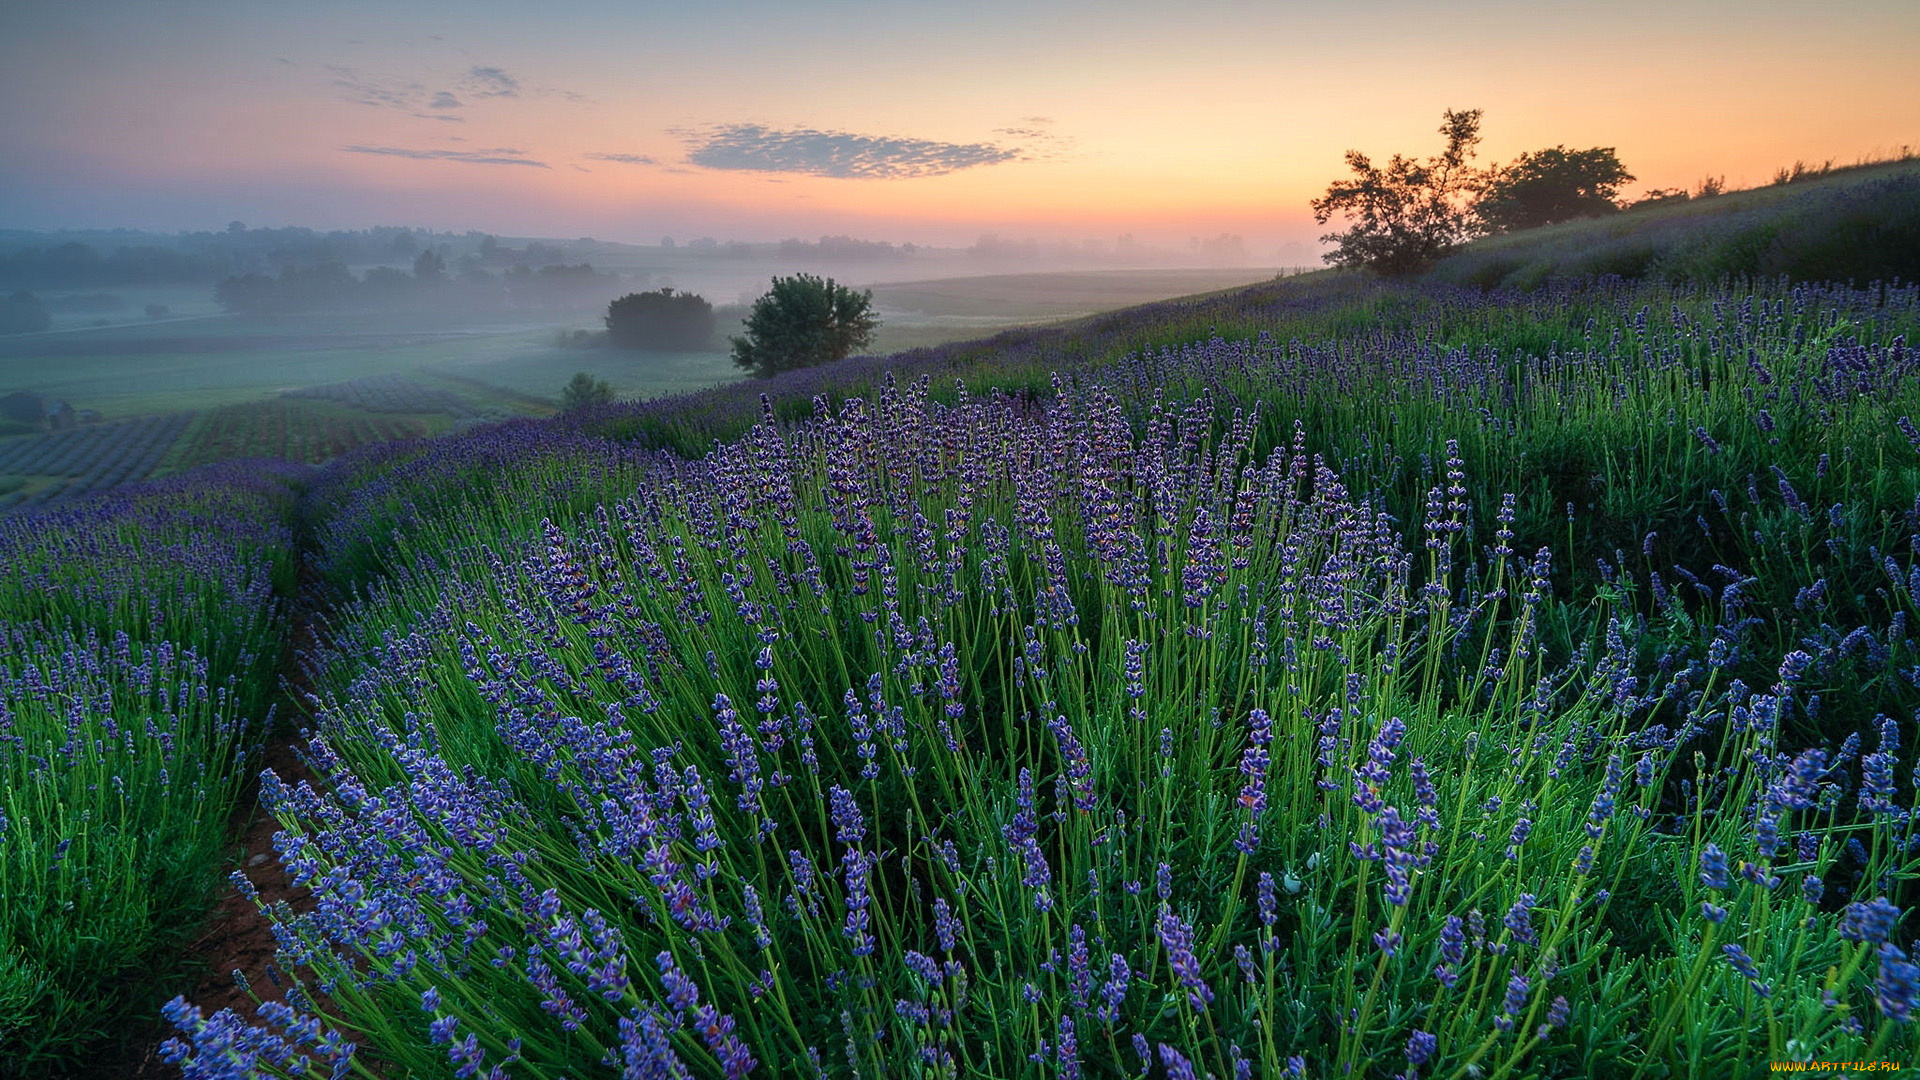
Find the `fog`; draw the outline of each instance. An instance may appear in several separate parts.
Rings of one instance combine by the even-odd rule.
[[[163,235],[129,230],[0,234],[0,510],[36,505],[228,458],[264,456],[318,463],[367,441],[425,436],[510,417],[551,415],[572,375],[584,371],[623,399],[684,393],[744,377],[729,356],[728,338],[774,277],[807,272],[871,291],[880,327],[867,353],[883,354],[1262,280],[1286,269],[1271,257],[1259,266],[1238,236],[1195,237],[1184,247],[1153,247],[1124,236],[1069,244],[988,235],[961,249],[837,236],[750,242],[695,235],[638,244],[388,227],[323,232],[304,228],[250,228],[237,220],[224,229]],[[609,303],[622,295],[662,290],[696,294],[713,307],[713,332],[692,346],[661,350],[615,348],[603,330]]]

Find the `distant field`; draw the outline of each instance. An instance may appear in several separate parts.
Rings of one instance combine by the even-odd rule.
[[[458,422],[551,413],[566,380],[580,370],[609,383],[622,400],[678,394],[740,379],[724,347],[700,353],[631,352],[559,345],[562,332],[598,329],[598,319],[585,315],[528,316],[508,323],[400,313],[249,317],[220,314],[208,297],[184,290],[127,290],[109,294],[48,294],[62,306],[52,332],[0,338],[0,394],[26,389],[101,414],[105,422],[74,432],[36,434],[14,425],[0,431],[0,506],[41,502],[230,457],[268,456],[315,463],[364,441],[438,433]],[[1056,322],[1159,299],[1210,292],[1272,278],[1273,270],[1090,271],[976,276],[873,285],[882,326],[870,352],[880,354],[986,336],[1011,327]],[[150,320],[143,314],[146,303],[165,304],[168,313]],[[736,323],[722,326],[720,338],[739,331]]]
[[[882,354],[985,336],[1016,326],[1062,321],[1147,302],[1222,290],[1273,278],[1275,269],[1218,269],[1121,270],[989,275],[873,285],[874,301],[883,321],[872,352]]]

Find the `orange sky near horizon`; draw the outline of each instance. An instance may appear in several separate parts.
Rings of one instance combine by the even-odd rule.
[[[1848,162],[1920,144],[1920,5],[1742,3],[1258,4],[1225,0],[1171,10],[1158,4],[978,3],[961,8],[877,3],[552,4],[530,13],[524,5],[225,2],[67,4],[25,0],[0,38],[0,227],[218,228],[228,219],[323,228],[392,224],[651,242],[663,234],[754,240],[833,234],[962,246],[980,235],[1110,243],[1123,232],[1156,244],[1234,232],[1267,257],[1319,235],[1306,204],[1344,173],[1343,152],[1432,154],[1443,108],[1483,108],[1482,164],[1547,146],[1613,146],[1636,179],[1628,194],[1724,175],[1731,187],[1758,185],[1795,160]]]

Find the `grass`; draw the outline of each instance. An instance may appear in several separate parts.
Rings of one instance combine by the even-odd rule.
[[[1731,279],[1769,280],[1783,275],[1799,282],[1920,279],[1920,163],[1908,159],[1835,171],[1810,179],[1705,198],[1655,204],[1605,218],[1590,219],[1479,240],[1441,262],[1431,273],[1440,280],[1486,287],[1536,288],[1550,280],[1612,275],[1674,282]]]
[[[285,641],[285,601],[292,588],[291,492],[283,479],[256,464],[244,472],[201,476],[0,522],[0,556],[8,567],[0,596],[0,863],[0,1058],[8,1075],[81,1074],[105,1052],[146,1029],[160,1003],[186,983],[184,953],[219,885],[226,834]]]
[[[316,898],[312,911],[273,906],[287,990],[250,1017],[167,1006],[180,1037],[164,1052],[199,1076],[297,1076],[296,1054],[341,1075],[586,1074],[995,1076],[1183,1075],[1515,1077],[1753,1075],[1780,1060],[1904,1060],[1920,977],[1903,911],[1920,896],[1911,756],[1920,691],[1920,388],[1908,343],[1920,329],[1920,286],[1553,279],[1528,293],[1319,274],[644,402],[356,448],[314,475],[298,506],[304,558],[334,603],[312,656],[314,784],[265,783],[283,868]],[[259,591],[197,593],[201,564],[136,546],[172,527],[126,514],[11,532],[36,575],[0,600],[29,656],[67,656],[72,633],[123,625],[243,671],[280,615]],[[41,803],[18,811],[38,828],[13,874],[32,897],[90,833]],[[57,776],[79,714],[38,706],[11,768]],[[274,533],[262,578],[285,588],[292,533]],[[117,717],[110,687],[77,696]],[[114,785],[81,773],[74,802]],[[131,559],[181,570],[128,579]]]
[[[291,871],[329,900],[356,896],[406,919],[353,931],[281,909],[302,979],[333,1003],[318,1020],[401,1072],[513,1058],[515,1075],[575,1073],[602,1059],[683,1063],[696,1075],[738,1075],[748,1057],[770,1073],[1044,1076],[1138,1071],[1136,1037],[1158,1069],[1385,1076],[1418,1062],[1443,1075],[1753,1074],[1769,1059],[1896,1059],[1910,1051],[1898,909],[1913,898],[1908,785],[1890,766],[1912,736],[1912,492],[1920,488],[1920,449],[1900,425],[1920,403],[1897,339],[1920,328],[1920,293],[1774,285],[1743,291],[1612,284],[1494,297],[1330,276],[1008,339],[984,368],[965,349],[894,358],[892,379],[862,361],[766,382],[764,407],[729,388],[673,407],[716,431],[738,407],[747,426],[693,459],[604,438],[660,407],[636,406],[366,453],[334,467],[316,491],[318,564],[345,596],[317,674],[322,704],[313,750],[330,785],[277,793]],[[175,1010],[183,1054],[205,1063],[246,1025]],[[768,421],[839,380],[829,404],[788,425]],[[1266,336],[1205,335],[1200,322],[1265,325]],[[959,370],[981,388],[938,389],[933,374]]]

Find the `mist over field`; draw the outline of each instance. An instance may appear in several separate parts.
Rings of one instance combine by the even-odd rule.
[[[122,230],[62,234],[0,233],[0,293],[8,294],[12,322],[0,344],[0,504],[33,505],[234,456],[259,454],[315,464],[369,440],[428,436],[492,419],[553,413],[570,376],[583,371],[623,399],[682,393],[745,377],[727,353],[749,307],[777,276],[812,271],[872,291],[881,330],[864,352],[894,352],[1259,280],[1276,271],[1245,266],[1245,247],[1231,236],[1169,252],[1131,244],[1046,247],[985,238],[968,249],[938,249],[837,237],[752,244],[699,237],[638,245],[589,240],[528,240],[394,228],[323,232],[300,228],[250,229],[237,222],[215,233],[161,235]],[[623,295],[668,289],[705,298],[717,311],[706,341],[652,349],[610,348],[604,329],[609,302]]]

